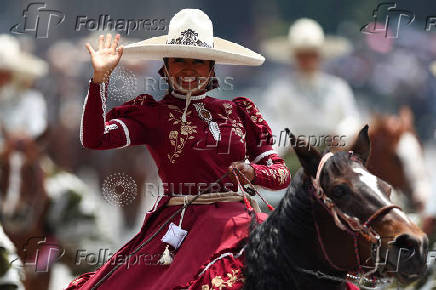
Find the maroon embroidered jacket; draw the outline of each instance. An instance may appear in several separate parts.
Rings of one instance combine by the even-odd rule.
[[[290,174],[282,159],[275,154],[270,144],[272,136],[268,125],[252,102],[245,98],[237,98],[232,101],[221,100],[205,96],[195,96],[188,108],[185,122],[181,121],[186,101],[168,93],[161,101],[155,101],[150,95],[141,95],[105,114],[106,85],[91,82],[88,95],[85,101],[81,132],[82,145],[95,149],[107,149],[135,145],[146,145],[154,158],[163,182],[175,185],[165,188],[165,195],[154,204],[152,210],[146,213],[143,225],[138,234],[134,237],[96,271],[83,274],[70,283],[68,290],[88,290],[98,288],[102,290],[121,289],[159,290],[164,289],[217,289],[225,286],[229,289],[241,289],[243,285],[242,271],[244,258],[243,242],[248,236],[251,218],[243,202],[221,202],[199,205],[193,204],[187,207],[181,224],[181,215],[177,215],[171,220],[189,233],[179,248],[170,250],[174,258],[170,265],[160,265],[158,261],[167,247],[161,240],[167,230],[155,231],[182,206],[165,206],[170,197],[170,193],[194,194],[205,189],[209,183],[214,182],[225,173],[232,162],[248,158],[255,170],[255,183],[268,188],[279,189],[287,187],[290,181]],[[268,215],[264,213],[256,213],[258,222],[264,221]],[[226,188],[215,188],[210,191],[224,191]],[[217,185],[226,187],[227,179]],[[188,183],[197,185],[193,189]],[[150,241],[144,247],[144,241]]]
[[[193,96],[187,111],[186,122],[181,122],[185,101],[176,95],[168,94],[160,101],[154,100],[152,96],[145,94],[112,109],[106,115],[107,84],[100,84],[90,81],[89,91],[85,101],[81,127],[81,143],[87,148],[102,150],[133,145],[147,145],[157,165],[162,182],[168,185],[164,193],[187,194],[196,194],[223,175],[232,162],[248,159],[255,170],[255,184],[271,189],[284,189],[290,184],[290,173],[284,162],[273,150],[271,144],[272,135],[271,130],[252,101],[247,98],[240,97],[230,101],[213,98],[206,95]],[[219,128],[221,138],[216,141],[209,126],[209,122],[203,117],[206,111],[206,117],[212,117],[212,122],[216,122]],[[214,191],[236,190],[228,185],[232,182],[227,177]]]

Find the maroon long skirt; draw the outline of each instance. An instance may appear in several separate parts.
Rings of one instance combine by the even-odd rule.
[[[220,289],[224,286],[228,289],[241,289],[243,284],[242,270],[244,257],[242,249],[245,244],[251,220],[243,202],[218,202],[206,205],[191,205],[186,209],[183,219],[182,228],[188,231],[186,238],[178,249],[173,252],[174,261],[168,265],[157,264],[166,246],[161,239],[168,229],[168,225],[154,238],[146,245],[129,258],[130,254],[136,250],[141,243],[149,238],[180,206],[164,207],[169,198],[163,197],[156,206],[156,210],[147,214],[140,232],[127,243],[102,266],[97,271],[81,275],[69,284],[66,290],[81,289],[91,289],[98,283],[98,289],[104,290],[125,289]],[[268,216],[264,213],[257,213],[258,222],[263,222]],[[171,221],[179,225],[180,213]],[[107,274],[118,264],[122,265],[109,275]]]

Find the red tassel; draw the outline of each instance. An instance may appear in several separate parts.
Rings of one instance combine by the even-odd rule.
[[[267,207],[270,208],[268,209],[272,211],[275,209],[269,204],[267,204]]]
[[[253,209],[251,205],[245,195],[244,196],[244,202],[246,206],[249,211],[252,211]]]

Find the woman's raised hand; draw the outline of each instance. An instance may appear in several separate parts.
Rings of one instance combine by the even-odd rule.
[[[86,43],[86,47],[91,55],[91,60],[94,71],[93,82],[104,82],[108,80],[110,75],[113,70],[117,65],[123,53],[123,46],[117,47],[120,39],[120,34],[117,34],[113,40],[111,34],[107,34],[105,39],[104,35],[99,35],[99,47],[96,52],[89,43]]]

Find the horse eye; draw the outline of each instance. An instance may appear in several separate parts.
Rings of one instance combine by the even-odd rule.
[[[196,59],[195,60],[194,58],[193,63],[198,64],[203,64],[204,62],[204,60]]]
[[[174,62],[177,62],[180,63],[185,61],[181,58],[174,58]]]
[[[347,185],[342,184],[334,187],[331,193],[335,198],[341,198],[347,195],[350,191],[350,190]]]

